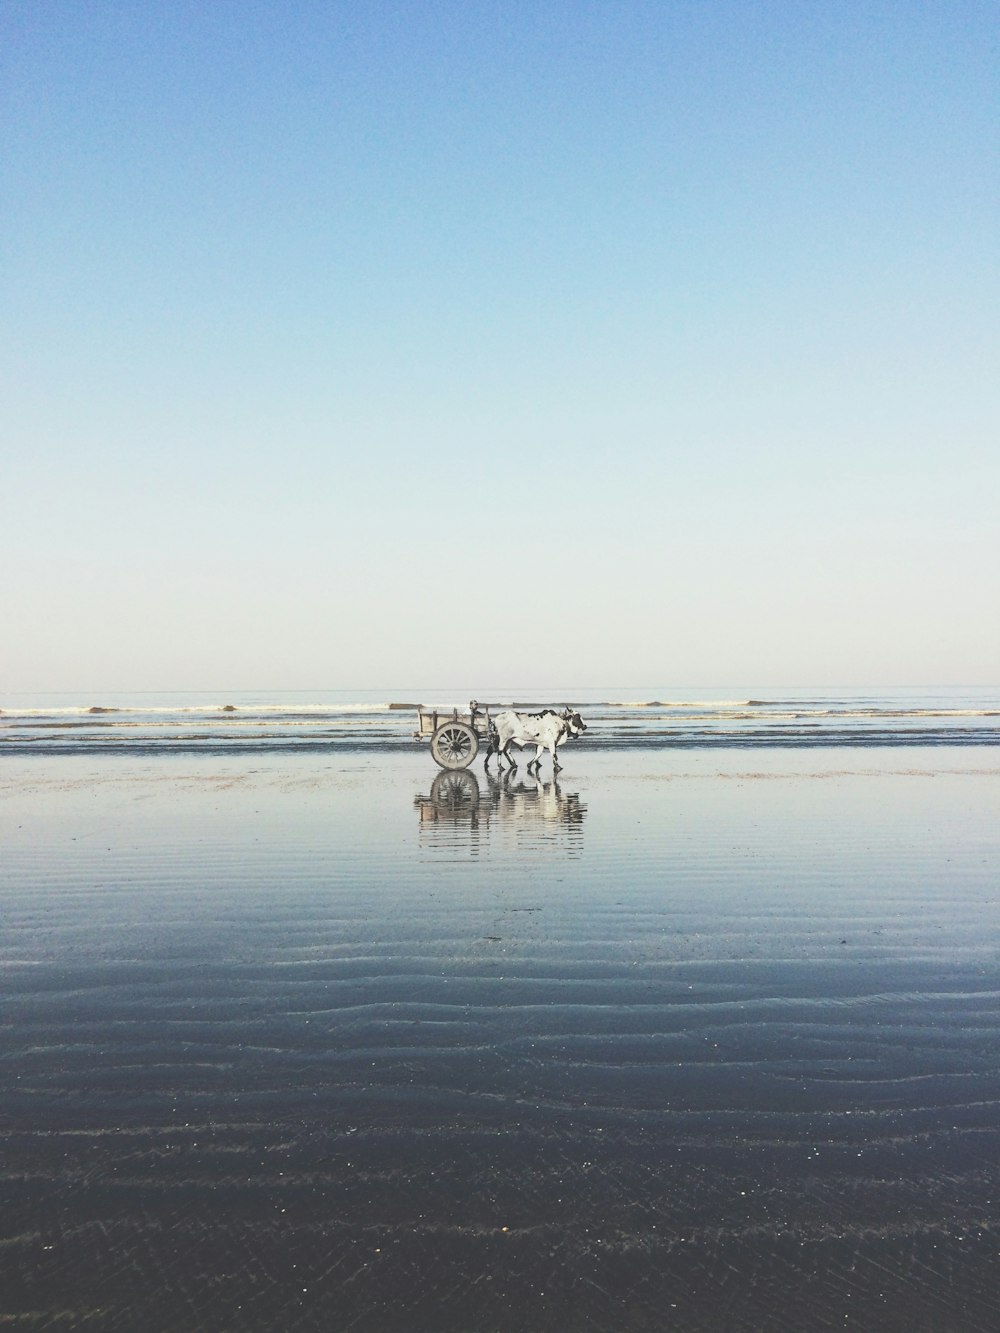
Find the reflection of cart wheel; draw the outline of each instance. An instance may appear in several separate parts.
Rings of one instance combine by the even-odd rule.
[[[471,727],[461,722],[453,720],[442,724],[434,734],[431,743],[431,754],[439,765],[447,769],[463,769],[476,757],[479,746],[478,737]]]
[[[432,802],[439,811],[453,817],[459,817],[463,814],[475,811],[478,807],[480,796],[478,780],[473,773],[463,770],[441,772],[433,781],[430,794]]]

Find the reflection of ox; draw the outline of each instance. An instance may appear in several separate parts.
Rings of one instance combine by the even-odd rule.
[[[568,826],[572,835],[574,827],[582,825],[587,806],[580,801],[579,793],[564,793],[558,781],[540,781],[536,776],[533,787],[521,781],[512,782],[512,770],[506,770],[497,777],[487,774],[491,801],[494,809],[501,818],[524,824],[540,821],[543,826]]]
[[[567,707],[560,713],[548,708],[540,713],[520,713],[510,710],[501,711],[491,719],[489,731],[489,745],[485,759],[485,766],[488,771],[490,756],[497,753],[500,768],[505,757],[512,769],[518,766],[510,751],[511,743],[522,748],[532,744],[536,746],[535,756],[527,765],[528,769],[539,767],[543,751],[548,750],[552,758],[553,772],[561,768],[557,758],[557,747],[567,739],[578,736],[587,729],[578,712],[574,712]]]

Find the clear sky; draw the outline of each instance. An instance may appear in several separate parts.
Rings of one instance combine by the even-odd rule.
[[[991,684],[1000,681],[999,10],[994,0],[319,0],[6,1],[0,11],[2,107],[2,563],[0,690],[374,687],[484,679],[559,685]]]

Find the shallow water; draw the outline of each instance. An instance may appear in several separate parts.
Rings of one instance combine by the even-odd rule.
[[[250,755],[312,752],[329,756],[414,751],[414,731],[419,732],[418,703],[431,710],[467,710],[473,693],[496,709],[507,705],[530,709],[570,702],[585,714],[588,733],[573,747],[580,750],[747,748],[994,746],[1000,744],[1000,692],[994,687],[952,687],[838,691],[803,690],[765,693],[745,687],[719,691],[644,688],[572,690],[558,694],[502,688],[486,690],[315,691],[215,695],[192,693],[69,695],[12,695],[0,697],[0,760],[19,755],[130,754]]]
[[[558,786],[516,774],[505,783],[439,774],[427,755],[10,759],[1,766],[3,1019],[0,1313],[29,1328],[202,1329],[994,1329],[1000,1301],[1000,882],[1000,764],[993,749],[568,752]]]

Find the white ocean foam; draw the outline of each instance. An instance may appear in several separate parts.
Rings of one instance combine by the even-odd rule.
[[[712,710],[743,708],[750,706],[750,700],[687,700],[683,701],[661,700],[637,701],[609,701],[604,705],[590,705],[590,707],[608,707],[634,709],[651,709],[655,708],[687,710],[698,708]]]
[[[298,705],[270,704],[233,706],[231,710],[224,705],[174,708],[162,706],[148,708],[118,707],[0,708],[0,726],[5,722],[24,724],[54,720],[91,724],[95,727],[224,724],[231,729],[243,722],[272,722],[290,726],[353,719],[387,723],[408,721],[417,710],[385,703],[302,704]],[[700,701],[617,701],[579,706],[586,716],[611,719],[617,709],[622,715],[637,715],[636,722],[667,720],[679,722],[755,720],[763,723],[799,719],[879,722],[992,718],[1000,716],[999,708],[809,706],[792,704],[759,708],[742,701]],[[432,708],[444,717],[457,708],[459,714],[468,712],[467,704],[435,704]]]
[[[56,707],[15,708],[3,707],[0,711],[6,717],[20,716],[31,717],[69,716],[85,716],[91,713],[90,707]],[[96,716],[107,715],[113,712],[117,713],[134,712],[145,712],[154,710],[138,709],[134,710],[108,707],[99,714],[92,714]]]
[[[185,718],[196,716],[215,716],[222,714],[228,717],[244,715],[257,716],[264,714],[284,715],[299,714],[333,715],[338,714],[369,714],[395,712],[406,713],[407,709],[393,708],[391,702],[377,703],[330,703],[231,705],[224,704],[181,706],[152,706],[148,707],[112,706],[39,707],[31,708],[0,708],[0,715],[7,717],[45,717],[64,716],[101,718],[121,715],[144,716],[175,716]],[[454,705],[447,705],[448,712]],[[441,705],[438,711],[446,711]]]
[[[336,703],[320,703],[278,704],[271,703],[255,705],[247,704],[235,706],[237,713],[273,713],[277,715],[314,713],[319,714],[352,713],[364,714],[406,710],[392,709],[391,701],[375,703],[352,702]],[[191,711],[209,712],[214,711],[208,707]],[[221,711],[226,705],[216,706],[215,711]]]

